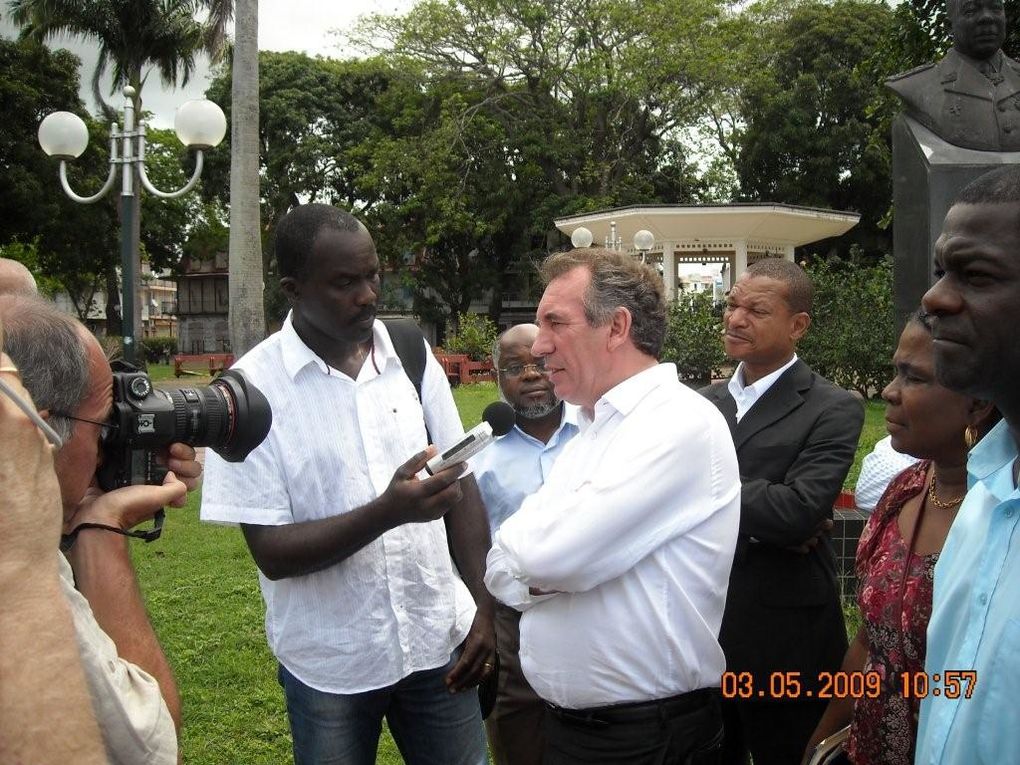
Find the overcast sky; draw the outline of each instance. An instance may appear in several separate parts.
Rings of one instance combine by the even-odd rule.
[[[335,57],[345,57],[352,52],[341,49],[339,39],[330,31],[349,29],[360,15],[374,12],[387,13],[401,13],[413,6],[414,0],[272,0],[260,0],[259,5],[259,46],[262,50],[285,51],[291,50]],[[203,97],[210,75],[208,61],[203,58],[187,87],[166,90],[155,72],[146,83],[143,94],[144,108],[154,113],[152,124],[159,127],[172,127],[176,107],[188,99]],[[82,86],[81,97],[90,111],[97,113],[89,85],[97,56],[95,45],[73,38],[54,38],[48,42],[48,46],[68,48],[82,59],[81,78]],[[0,20],[0,35],[9,38],[17,37],[17,30],[6,18],[6,2],[0,0],[3,16]],[[122,98],[113,96],[109,102],[119,106]]]

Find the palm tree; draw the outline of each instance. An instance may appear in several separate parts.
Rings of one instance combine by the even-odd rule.
[[[235,40],[232,65],[231,106],[230,232],[229,247],[229,326],[232,352],[237,355],[245,353],[265,337],[265,316],[263,304],[263,266],[261,236],[259,174],[259,80],[257,34],[258,26],[258,0],[236,0]]]
[[[223,55],[226,26],[232,18],[234,4],[229,0],[8,0],[11,20],[21,28],[21,37],[43,42],[52,37],[66,34],[91,39],[99,45],[99,58],[91,80],[94,97],[107,118],[114,119],[117,111],[107,103],[100,89],[103,76],[109,69],[113,76],[113,92],[118,92],[127,84],[136,89],[135,108],[140,110],[142,87],[147,78],[146,68],[155,67],[165,85],[186,85],[194,71],[196,54],[206,52],[215,61]],[[204,23],[195,18],[200,12],[208,15]]]
[[[223,54],[226,26],[233,13],[233,0],[9,0],[10,17],[21,29],[21,37],[43,42],[62,33],[94,40],[99,46],[99,58],[91,79],[93,94],[107,119],[113,122],[117,111],[106,102],[99,88],[103,75],[112,69],[114,93],[128,84],[135,88],[134,105],[137,114],[141,114],[142,91],[150,66],[158,71],[161,79],[166,85],[186,84],[195,68],[195,57],[200,52],[207,52],[215,60]],[[137,194],[129,198],[134,205],[133,252],[139,253],[140,219],[138,207],[141,198]],[[107,279],[108,321],[117,299],[116,278],[111,266]],[[141,338],[141,302],[135,300],[134,336]],[[135,263],[136,283],[130,287],[139,295],[141,268]],[[203,23],[195,18],[201,12],[208,16]]]

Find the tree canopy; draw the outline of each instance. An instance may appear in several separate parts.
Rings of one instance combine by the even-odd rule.
[[[52,110],[69,110],[86,119],[92,136],[90,149],[69,168],[69,181],[76,190],[94,190],[100,187],[108,174],[107,127],[91,120],[78,98],[78,59],[66,51],[52,51],[33,41],[0,41],[0,109],[5,116],[0,122],[0,208],[0,244],[20,243],[21,247],[12,249],[8,254],[25,253],[31,267],[61,284],[84,316],[103,281],[108,263],[117,253],[115,196],[89,206],[79,205],[65,196],[58,178],[57,163],[42,152],[36,140],[38,122]]]
[[[294,53],[259,53],[259,104],[257,152],[262,239],[268,240],[279,218],[300,201],[326,201],[350,209],[368,225],[390,270],[387,292],[410,289],[420,316],[452,323],[484,294],[495,314],[504,296],[533,288],[534,263],[566,241],[552,226],[557,217],[627,204],[769,201],[858,211],[862,221],[846,238],[817,245],[813,251],[846,257],[852,247],[869,263],[890,250],[891,194],[889,124],[899,105],[881,84],[886,77],[934,57],[948,46],[941,1],[913,0],[893,6],[879,0],[687,0],[681,7],[671,0],[422,0],[404,15],[371,14],[346,35],[366,57],[340,60]],[[156,30],[153,0],[102,0],[103,28],[86,26],[81,1],[12,0],[31,38],[76,25],[104,41],[120,72],[139,71],[114,24],[127,20],[151,38],[145,61],[162,75],[185,77],[211,26],[193,21],[196,8],[214,8],[220,20],[233,4],[206,0],[170,0],[160,6],[168,22]],[[156,264],[170,263],[184,251],[203,253],[221,244],[230,183],[226,147],[207,156],[204,202],[156,203],[146,211],[145,249]],[[167,173],[165,186],[175,186],[181,152],[154,135],[151,173]],[[207,92],[233,119],[231,70],[224,64]],[[266,247],[264,265],[269,291],[277,285]],[[161,43],[175,39],[174,56]]]
[[[892,238],[880,223],[889,210],[891,189],[889,123],[879,106],[884,102],[882,75],[872,63],[893,24],[892,12],[883,4],[857,0],[838,0],[832,3],[800,3],[782,17],[758,27],[761,43],[768,46],[768,64],[746,76],[740,89],[740,115],[743,125],[737,136],[736,169],[742,199],[772,201],[861,212],[861,223],[840,241],[844,253],[856,241],[872,254],[887,252]]]

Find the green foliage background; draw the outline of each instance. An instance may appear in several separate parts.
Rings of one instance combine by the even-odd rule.
[[[798,352],[815,371],[842,387],[857,391],[866,398],[878,395],[890,378],[891,362],[896,343],[892,291],[892,263],[886,259],[874,264],[865,263],[857,256],[848,260],[818,259],[807,268],[816,287],[812,325],[800,344]]]
[[[495,324],[488,316],[476,314],[459,314],[458,319],[458,327],[455,332],[447,336],[444,348],[448,353],[467,354],[473,361],[482,361],[491,358],[493,346],[498,334],[498,329]]]
[[[721,369],[726,360],[720,333],[721,329],[721,307],[715,305],[709,291],[691,294],[682,294],[669,305],[667,329],[660,360],[676,363],[679,379],[694,387],[708,385],[713,376],[721,375]]]

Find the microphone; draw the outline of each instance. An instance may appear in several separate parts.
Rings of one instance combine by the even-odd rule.
[[[452,465],[465,461],[476,454],[500,436],[510,432],[515,422],[515,412],[511,406],[503,402],[493,402],[484,409],[481,423],[470,430],[461,441],[448,449],[432,457],[426,464],[426,470],[430,476]]]

